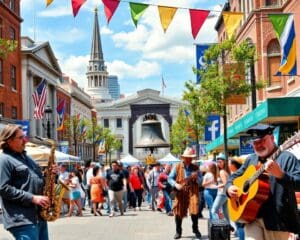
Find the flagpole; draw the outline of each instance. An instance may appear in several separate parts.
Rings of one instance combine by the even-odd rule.
[[[161,80],[162,96],[164,96],[164,89],[163,78],[163,74]]]

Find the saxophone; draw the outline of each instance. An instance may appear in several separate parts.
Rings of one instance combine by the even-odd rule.
[[[51,167],[55,164],[55,157],[56,143],[54,140],[41,138],[37,137],[40,140],[45,141],[51,144],[50,156],[49,157],[48,162],[48,166],[47,171],[45,175],[45,184],[43,190],[43,195],[48,197],[50,202],[48,207],[46,208],[42,207],[40,211],[40,215],[44,220],[49,221],[55,221],[60,216],[62,199],[65,191],[68,187],[65,184],[61,183],[56,184],[56,174],[51,171]]]

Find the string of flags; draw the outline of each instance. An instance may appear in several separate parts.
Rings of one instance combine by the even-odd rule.
[[[165,6],[150,4],[132,2],[128,2],[130,10],[131,17],[134,24],[137,27],[139,20],[145,12],[149,7],[150,5],[157,7],[160,20],[163,31],[166,32],[174,17],[178,9],[186,9],[188,8],[182,8],[169,6]],[[195,40],[201,28],[211,12],[216,12],[216,11],[201,9],[188,9],[189,11],[191,25],[191,29],[192,35]],[[239,25],[243,17],[243,13],[239,12],[222,12],[224,20],[225,28],[229,39],[232,37],[235,30]],[[118,7],[121,0],[102,0],[104,7],[104,13],[108,24]],[[73,16],[76,17],[79,11],[82,6],[87,0],[71,0],[72,8],[73,12]],[[46,5],[47,7],[55,0],[46,0]]]

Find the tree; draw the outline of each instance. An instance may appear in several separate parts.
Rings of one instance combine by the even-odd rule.
[[[0,59],[5,59],[9,53],[14,51],[16,49],[17,45],[17,41],[13,40],[9,40],[1,38],[0,39]]]
[[[247,40],[242,41],[239,45],[232,37],[232,39],[213,45],[205,52],[206,67],[200,71],[201,79],[201,84],[198,89],[198,92],[200,100],[198,107],[200,112],[207,115],[207,116],[212,113],[217,114],[223,117],[224,127],[224,150],[227,157],[227,118],[226,105],[228,105],[228,101],[232,96],[245,97],[251,93],[253,85],[245,80],[245,76],[250,66],[257,59],[255,46]],[[261,81],[257,81],[255,88],[258,89],[262,88],[265,84]]]
[[[108,159],[109,163],[110,166],[111,164],[111,155],[113,151],[116,151],[120,149],[121,145],[121,141],[117,139],[116,138],[113,134],[112,135],[110,129],[106,128],[104,128],[103,131],[103,137],[105,144],[106,164]]]

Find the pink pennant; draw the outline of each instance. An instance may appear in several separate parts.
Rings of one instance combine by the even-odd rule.
[[[109,24],[110,20],[118,6],[120,2],[119,0],[102,0],[102,1],[104,5],[104,9],[105,15],[107,19],[107,24]]]
[[[195,39],[198,33],[204,22],[208,16],[210,12],[211,11],[203,10],[189,9],[191,22],[192,34],[194,39]]]
[[[73,16],[76,17],[76,14],[77,16],[79,10],[86,0],[72,0]]]

